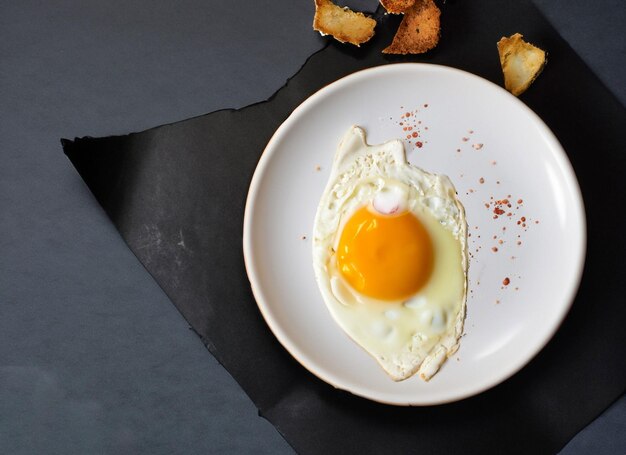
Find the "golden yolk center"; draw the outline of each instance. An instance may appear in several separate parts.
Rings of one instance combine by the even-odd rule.
[[[422,223],[410,212],[394,215],[384,215],[376,213],[365,206],[354,213],[344,226],[339,242],[337,253],[337,261],[338,267],[343,276],[354,289],[366,296],[384,300],[398,300],[406,298],[417,292],[427,281],[432,271],[434,259],[433,246],[429,235]]]

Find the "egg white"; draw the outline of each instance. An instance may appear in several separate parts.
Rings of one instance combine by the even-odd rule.
[[[464,210],[448,177],[426,172],[408,163],[402,141],[392,140],[379,145],[367,145],[364,129],[353,125],[342,139],[335,156],[328,183],[319,204],[313,228],[313,261],[316,279],[324,301],[335,321],[349,336],[376,360],[393,380],[401,381],[417,373],[422,379],[428,380],[437,372],[448,357],[458,350],[466,309],[468,255],[467,250],[467,229]],[[380,301],[361,295],[344,280],[337,268],[335,253],[344,224],[356,210],[367,205],[373,205],[383,209],[409,211],[420,220],[430,235],[435,253],[434,267],[427,284],[412,297],[394,302]]]

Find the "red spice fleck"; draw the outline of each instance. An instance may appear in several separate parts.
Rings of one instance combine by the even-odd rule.
[[[485,180],[482,176],[479,180],[479,183],[482,184],[486,181]]]
[[[498,215],[501,215],[505,213],[505,211],[498,207],[494,208],[493,212]]]
[[[408,129],[410,131],[414,130],[413,129],[413,127],[409,126]]]
[[[505,277],[502,283],[505,287],[506,286],[510,284],[510,280],[507,276],[506,279]]]
[[[518,199],[517,202],[518,204],[522,204],[523,202],[523,200],[522,199]]]
[[[498,237],[495,235],[494,234],[493,239],[496,239]]]
[[[493,219],[497,219],[498,217],[498,215],[494,215],[493,218]]]
[[[423,144],[421,141],[417,141],[416,144],[417,147],[420,148],[424,145]]]
[[[517,245],[521,245],[523,243],[521,241],[517,241]]]
[[[485,206],[488,210],[490,207],[491,206],[487,203],[485,203]]]
[[[497,242],[501,245],[504,243],[502,239],[501,239]]]
[[[407,134],[406,138],[409,139],[411,138],[411,135],[409,134]]]
[[[511,217],[512,215],[511,211],[510,213],[509,211],[507,214],[508,217]]]
[[[413,132],[412,135],[413,138],[417,138],[418,137],[418,133],[417,132]]]
[[[405,118],[406,116],[407,118],[411,116],[411,113],[410,112],[406,112],[405,114]]]
[[[518,220],[517,223],[517,225],[520,225],[521,223],[522,222]]]
[[[525,222],[526,220],[526,218],[522,216],[521,219],[522,222]]]
[[[403,127],[403,131],[407,131],[409,129],[407,127]]]
[[[539,224],[539,220],[537,220],[536,219],[535,224]]]
[[[403,122],[399,122],[399,125],[402,126],[405,124]]]
[[[429,105],[428,104],[424,104],[424,106],[426,109]]]
[[[470,138],[464,137],[462,139],[463,142],[467,142],[469,139]]]
[[[492,246],[492,250],[493,252],[497,252],[498,250],[498,248],[494,246],[493,248]]]

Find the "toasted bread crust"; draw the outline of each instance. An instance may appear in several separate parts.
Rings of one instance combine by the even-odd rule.
[[[313,28],[323,34],[331,35],[337,40],[343,43],[346,42],[358,46],[363,43],[366,42],[374,36],[374,29],[376,25],[376,21],[360,12],[354,12],[349,9],[338,6],[330,0],[315,0],[316,10],[313,23]]]
[[[416,0],[380,0],[380,4],[384,7],[387,12],[393,14],[402,14],[415,4]]]
[[[417,54],[424,53],[433,48],[438,44],[440,35],[440,11],[433,0],[417,0],[414,5],[407,10],[390,46],[381,51],[387,54]]]
[[[523,35],[516,33],[509,37],[502,37],[497,45],[500,61],[504,76],[505,88],[514,95],[518,96],[527,90],[541,72],[546,64],[546,52],[523,40]]]

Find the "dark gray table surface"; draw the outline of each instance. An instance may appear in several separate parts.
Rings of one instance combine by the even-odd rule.
[[[307,56],[322,46],[323,39],[311,30],[313,0],[229,1],[64,0],[55,2],[19,0],[0,2],[0,320],[0,451],[4,453],[292,453],[292,449],[262,417],[229,374],[215,361],[150,276],[134,258],[61,150],[58,138],[87,135],[98,136],[136,131],[229,107],[240,107],[267,98],[301,67]],[[626,9],[622,0],[570,1],[536,0],[560,33],[626,106]],[[567,445],[562,454],[626,453],[626,398],[622,398]],[[376,2],[360,1],[365,7]]]

